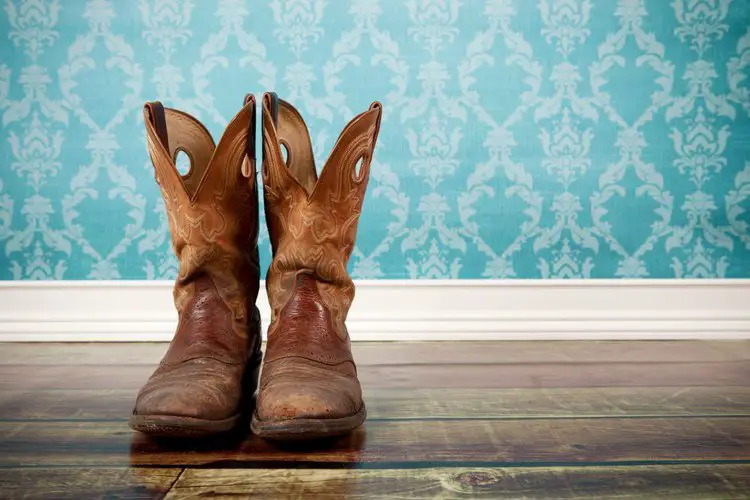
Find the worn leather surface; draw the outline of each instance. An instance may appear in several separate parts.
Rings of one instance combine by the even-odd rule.
[[[352,357],[348,335],[339,335],[332,324],[330,314],[320,295],[315,278],[308,273],[297,275],[295,291],[278,319],[268,343],[259,394],[258,416],[262,419],[290,418],[343,417],[356,413],[362,406],[361,388],[356,376],[356,368]]]
[[[217,146],[204,126],[189,114],[163,107],[163,120],[158,103],[148,103],[144,110],[149,151],[154,165],[156,178],[164,198],[168,216],[173,247],[179,261],[179,270],[174,289],[174,295],[179,321],[173,340],[159,367],[138,394],[134,413],[146,415],[173,415],[215,420],[230,418],[238,413],[243,390],[243,376],[249,359],[257,359],[260,353],[259,319],[255,305],[259,284],[258,241],[258,203],[254,164],[246,158],[249,123],[254,116],[255,101],[251,99],[229,124]],[[191,160],[191,170],[182,176],[174,164],[178,151],[184,151]]]
[[[334,418],[350,416],[362,408],[362,397],[345,322],[354,294],[354,285],[347,271],[347,264],[355,242],[358,223],[369,175],[369,169],[381,119],[381,107],[379,103],[352,119],[342,132],[318,179],[316,173],[308,131],[299,113],[289,104],[267,93],[263,100],[263,174],[266,214],[273,255],[266,282],[272,315],[256,410],[258,417],[265,420],[304,418]],[[281,150],[284,146],[288,153],[286,163]]]

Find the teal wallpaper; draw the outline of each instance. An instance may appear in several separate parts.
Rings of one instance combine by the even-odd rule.
[[[197,115],[217,137],[248,92],[274,91],[297,106],[309,121],[319,166],[347,120],[377,99],[384,103],[384,120],[351,271],[356,278],[635,278],[750,277],[750,0],[191,0],[5,0],[0,20],[0,279],[161,279],[175,276],[164,210],[146,151],[141,109],[144,100],[158,99]],[[265,231],[261,236],[266,266],[270,257]]]

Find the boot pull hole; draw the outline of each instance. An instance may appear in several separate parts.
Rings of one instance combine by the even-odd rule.
[[[290,156],[290,148],[287,142],[283,141],[280,141],[281,147],[280,147],[282,158],[286,167],[288,168],[290,164],[291,159]]]
[[[179,174],[184,177],[188,176],[192,168],[192,159],[190,155],[183,148],[178,148],[175,152],[175,156],[174,160],[176,168]]]
[[[365,155],[361,155],[355,163],[353,170],[353,177],[356,182],[358,182],[362,180],[364,172],[363,171],[364,167]]]

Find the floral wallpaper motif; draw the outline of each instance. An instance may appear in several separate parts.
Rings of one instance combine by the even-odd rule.
[[[345,122],[377,99],[385,104],[382,130],[351,268],[354,278],[683,278],[750,277],[750,0],[272,0],[268,2],[237,0],[5,0],[0,19],[0,279],[166,279],[176,275],[165,214],[146,151],[141,109],[143,101],[155,99],[197,115],[217,138],[248,92],[274,90],[301,110],[310,124],[317,163],[321,166]],[[264,263],[269,263],[267,233],[261,233]]]

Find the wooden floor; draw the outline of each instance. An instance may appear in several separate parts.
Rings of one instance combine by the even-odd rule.
[[[143,384],[164,352],[165,344],[0,344],[0,498],[310,498],[621,498],[750,498],[750,342],[591,342],[400,343],[355,344],[355,354],[370,416],[365,426],[347,438],[301,446],[277,446],[246,434],[202,442],[156,442],[129,430],[127,423],[137,389]]]

